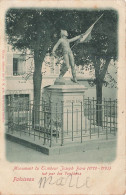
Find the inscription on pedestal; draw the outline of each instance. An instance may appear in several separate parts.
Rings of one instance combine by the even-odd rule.
[[[58,130],[58,135],[62,137],[62,133],[64,133],[64,136],[70,136],[72,135],[71,132],[74,134],[80,133],[81,132],[81,128],[83,128],[81,121],[83,120],[83,125],[84,123],[84,111],[83,106],[85,87],[83,86],[71,85],[73,86],[65,86],[61,85],[59,86],[57,85],[55,86],[56,85],[46,88],[46,93],[44,94],[43,95],[45,101],[49,103],[49,101],[51,102],[50,107],[51,112],[50,114],[46,114],[50,119],[52,127],[56,133]]]

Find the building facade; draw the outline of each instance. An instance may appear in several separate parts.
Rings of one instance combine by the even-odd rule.
[[[6,85],[5,96],[6,106],[12,99],[16,102],[17,98],[23,101],[32,101],[33,99],[33,80],[34,64],[34,60],[32,55],[28,52],[27,56],[21,52],[17,50],[12,50],[11,46],[7,44],[6,55],[6,69],[5,73]],[[55,58],[48,55],[47,55],[44,60],[42,67],[42,88],[49,85],[53,85],[55,80],[58,76],[60,72],[60,66],[57,62]],[[89,79],[94,79],[94,70],[92,67],[92,65],[88,66],[83,66],[79,65],[81,66],[76,66],[77,76],[78,79],[80,84],[85,85],[88,89],[85,95],[87,97],[96,97],[96,91],[95,86],[91,87],[88,82]],[[117,90],[114,88],[103,87],[103,98],[110,98],[115,99]],[[71,77],[71,71],[69,70],[65,75],[66,79],[67,78]]]

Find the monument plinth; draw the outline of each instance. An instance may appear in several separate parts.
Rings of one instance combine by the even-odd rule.
[[[49,86],[44,88],[43,95],[43,100],[47,106],[49,111],[49,115],[47,116],[48,120],[46,123],[50,124],[54,131],[58,132],[58,136],[60,136],[63,141],[65,137],[66,138],[70,136],[71,138],[75,137],[75,134],[80,134],[82,129],[84,129],[84,122],[82,124],[82,120],[84,121],[84,98],[85,92],[87,89],[84,85],[75,84],[71,81],[60,80],[60,81],[57,80],[54,85]],[[64,81],[64,84],[60,84],[63,83]]]

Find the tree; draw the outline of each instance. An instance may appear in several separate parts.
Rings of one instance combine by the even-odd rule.
[[[69,38],[70,38],[85,32],[95,20],[99,17],[103,10],[99,10],[97,11],[77,9],[76,10],[60,9],[9,9],[6,15],[6,30],[8,41],[13,47],[13,48],[21,50],[24,52],[28,49],[33,53],[35,66],[34,71],[33,77],[34,93],[34,112],[33,116],[35,124],[39,124],[39,111],[40,97],[42,78],[41,70],[42,68],[42,63],[47,53],[52,51],[52,48],[59,38],[61,29],[67,30],[69,33]],[[105,10],[104,13],[104,17],[99,22],[93,30],[92,35],[92,40],[90,43],[78,44],[77,48],[75,52],[75,60],[79,63],[80,59],[83,61],[87,60],[87,63],[89,60],[93,62],[95,69],[97,98],[98,100],[102,98],[102,85],[107,68],[111,58],[116,56],[116,52],[117,38],[116,40],[117,32],[117,13],[112,10]],[[101,59],[103,59],[105,65],[101,66]],[[81,57],[82,54],[84,54],[82,58]]]
[[[94,83],[96,86],[96,97],[97,101],[96,112],[96,117],[97,125],[102,125],[102,88],[107,70],[111,60],[113,59],[115,61],[117,60],[118,56],[117,33],[118,21],[118,15],[116,11],[114,10],[107,10],[103,12],[104,14],[103,16],[95,26],[92,32],[92,39],[89,43],[85,43],[79,46],[79,48],[76,54],[76,49],[75,52],[77,57],[76,62],[80,64],[88,64],[92,63],[94,67],[95,71],[95,78]]]
[[[6,15],[6,30],[8,42],[12,45],[14,49],[16,49],[20,50],[24,53],[28,48],[34,56],[34,65],[35,65],[33,77],[34,92],[33,119],[33,120],[35,124],[39,124],[39,119],[40,97],[42,78],[41,70],[42,68],[42,62],[43,62],[47,52],[51,51],[53,47],[57,40],[57,38],[60,34],[60,30],[63,28],[67,28],[68,32],[72,27],[73,32],[77,27],[78,29],[78,24],[79,18],[75,11],[62,10],[40,9],[9,9]],[[69,22],[70,23],[66,23],[66,18]]]

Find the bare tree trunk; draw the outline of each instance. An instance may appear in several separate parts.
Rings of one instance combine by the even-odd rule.
[[[41,91],[41,87],[42,77],[41,72],[39,72],[35,71],[33,77],[34,91],[34,97],[33,112],[33,124],[35,125],[39,125],[40,111],[39,113],[40,109],[40,103]]]
[[[97,100],[96,109],[96,123],[98,126],[102,126],[102,81],[98,80],[97,82],[96,80],[96,96]]]
[[[99,58],[97,59],[96,58],[95,67],[96,85],[96,97],[97,101],[96,110],[96,123],[98,126],[102,126],[102,89],[103,83],[106,73],[107,70],[111,59],[109,58],[107,58],[105,63],[101,71],[100,66],[101,63]]]
[[[33,112],[32,117],[32,123],[34,127],[39,125],[40,123],[40,104],[41,90],[42,76],[41,72],[42,64],[42,60],[38,58],[35,56],[34,58],[35,68],[33,76],[33,80],[34,94]]]

